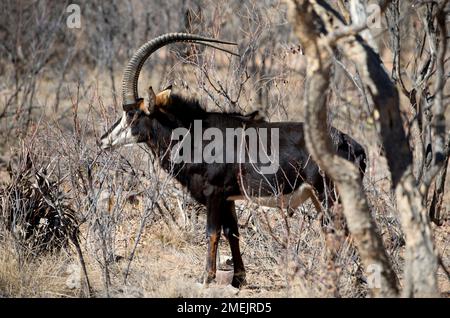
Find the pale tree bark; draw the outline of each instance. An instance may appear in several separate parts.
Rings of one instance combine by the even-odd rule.
[[[441,170],[436,178],[430,206],[429,211],[430,218],[439,226],[443,225],[445,218],[446,220],[447,208],[449,207],[443,206],[444,195],[446,190],[445,188],[446,184],[446,179],[449,165],[450,151],[450,140],[447,144],[446,159],[442,170]]]
[[[326,26],[316,11],[319,5],[314,1],[299,0],[288,2],[288,12],[289,18],[294,27],[295,32],[302,44],[303,49],[308,59],[307,78],[305,93],[305,135],[307,147],[314,159],[319,165],[333,180],[338,188],[349,230],[353,237],[365,268],[376,266],[380,272],[380,288],[373,288],[369,291],[375,296],[393,297],[398,294],[397,279],[391,265],[380,235],[377,231],[375,223],[371,216],[363,188],[359,171],[352,163],[337,156],[333,150],[327,124],[327,101],[326,92],[329,88],[332,49],[324,35],[328,34]]]
[[[425,199],[430,180],[434,178],[444,162],[443,158],[445,126],[443,115],[442,101],[438,98],[435,103],[434,127],[435,131],[434,163],[435,167],[425,179],[426,181],[419,187],[413,173],[413,158],[404,129],[400,113],[400,103],[397,89],[393,84],[386,71],[381,60],[371,47],[358,37],[348,37],[341,40],[339,44],[346,57],[356,62],[359,66],[362,77],[368,88],[379,114],[378,120],[383,143],[386,153],[394,187],[403,230],[406,238],[405,273],[403,296],[412,297],[433,297],[439,295],[437,280],[438,259],[435,251]],[[443,37],[440,54],[445,55],[445,28],[440,23]],[[437,97],[442,96],[442,82],[438,80]],[[352,0],[352,2],[362,2],[359,0]],[[443,15],[442,9],[439,16]]]
[[[437,27],[439,31],[439,48],[437,53],[436,66],[436,72],[435,93],[432,112],[433,115],[431,129],[434,140],[432,147],[432,160],[429,168],[423,179],[423,194],[426,195],[429,187],[438,174],[446,164],[448,160],[448,150],[446,142],[446,129],[445,118],[444,95],[443,93],[447,75],[445,73],[445,61],[447,45],[447,40],[446,15],[445,8],[449,1],[450,0],[445,0],[440,3],[436,13]]]
[[[331,52],[336,46],[350,60],[354,61],[371,96],[376,109],[374,116],[382,140],[396,195],[397,205],[406,239],[404,296],[413,297],[429,297],[438,296],[437,277],[438,260],[435,250],[424,197],[427,184],[419,186],[413,174],[412,155],[401,118],[398,91],[388,75],[378,54],[358,34],[365,26],[358,24],[346,26],[335,11],[331,10],[325,2],[320,0],[296,1],[297,15],[295,30],[300,39],[309,50],[308,56],[319,60],[315,63],[309,63],[307,68],[315,67],[308,72],[312,78],[306,92],[314,93],[311,84],[318,81],[317,88],[323,89],[326,85],[325,78],[328,74],[328,53],[325,57],[323,51]],[[307,105],[307,120],[312,120],[307,131],[308,144],[313,156],[335,181],[343,200],[344,212],[349,224],[350,231],[357,231],[354,225],[358,223],[367,225],[367,216],[363,219],[364,214],[369,215],[366,205],[357,203],[365,198],[355,188],[362,185],[354,182],[352,170],[341,163],[335,161],[334,156],[329,154],[329,148],[324,148],[328,155],[321,154],[324,150],[317,149],[318,144],[323,146],[325,114],[325,100],[314,100],[308,95],[308,103],[317,103]],[[366,246],[354,235],[364,263],[367,265],[367,256],[363,256],[367,247],[380,261],[384,252],[378,251],[383,245],[372,242]],[[432,180],[443,163],[441,152],[442,138],[438,136],[435,146],[435,154],[437,169],[432,169]],[[435,127],[436,134],[442,136],[442,120]],[[342,194],[351,192],[353,198],[346,199]],[[352,17],[352,21],[362,21],[361,17]],[[317,26],[325,37],[319,38]],[[303,15],[307,7],[310,11],[308,16]],[[336,162],[341,169],[332,169]],[[322,120],[322,126],[313,120]],[[438,121],[443,118],[439,116],[434,120]],[[439,106],[435,106],[437,111],[439,115]],[[446,32],[440,32],[444,37]],[[351,0],[356,3],[360,0]],[[316,36],[311,35],[316,31]],[[392,289],[393,294],[397,290]]]

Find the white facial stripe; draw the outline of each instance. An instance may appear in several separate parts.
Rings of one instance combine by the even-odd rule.
[[[138,142],[137,141],[137,138],[133,136],[132,137],[131,128],[127,123],[127,116],[125,111],[123,114],[121,120],[117,126],[111,132],[105,139],[104,144],[104,148],[115,147]]]
[[[127,128],[126,121],[126,113],[124,112],[122,116],[121,120],[119,123],[110,134],[113,145],[116,141],[117,143],[117,138],[119,138]]]

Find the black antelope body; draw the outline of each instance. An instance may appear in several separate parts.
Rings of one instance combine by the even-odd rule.
[[[257,112],[247,115],[235,113],[207,112],[197,101],[172,94],[170,87],[156,95],[150,87],[147,103],[138,94],[138,80],[140,71],[147,58],[156,50],[170,43],[177,42],[188,42],[206,45],[221,49],[210,43],[229,44],[233,43],[187,34],[174,33],[161,36],[148,42],[139,49],[132,58],[125,69],[123,79],[123,115],[101,139],[102,148],[106,149],[133,143],[146,143],[165,169],[184,185],[193,197],[207,208],[207,224],[206,228],[208,245],[205,279],[206,283],[211,282],[216,276],[216,257],[219,239],[222,230],[230,245],[234,267],[233,286],[238,287],[245,281],[245,271],[240,251],[238,226],[234,201],[245,198],[251,198],[263,205],[295,208],[310,197],[320,210],[318,199],[322,199],[326,196],[324,185],[330,181],[322,176],[317,165],[311,158],[305,146],[303,123],[283,122],[271,123],[259,118]],[[183,128],[190,132],[200,121],[202,133],[213,127],[216,133],[221,133],[225,136],[229,129],[252,128],[259,133],[264,129],[278,132],[278,149],[264,149],[268,152],[278,150],[277,170],[262,172],[268,163],[244,161],[236,162],[228,161],[208,163],[204,161],[196,162],[175,162],[170,154],[175,146],[172,135],[177,128]],[[365,167],[365,153],[363,147],[350,137],[332,127],[330,131],[335,149],[340,156],[354,162],[364,173]],[[225,147],[221,150],[224,157],[231,151],[236,154],[239,143],[235,143],[232,148]],[[201,140],[201,146],[205,147],[209,141]],[[199,146],[198,142],[193,142],[190,147]],[[244,144],[248,146],[248,140],[244,138]]]

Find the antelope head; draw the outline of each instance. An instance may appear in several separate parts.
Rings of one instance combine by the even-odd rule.
[[[122,87],[123,111],[121,118],[116,121],[100,139],[100,144],[103,149],[108,149],[129,144],[144,142],[148,139],[148,136],[146,127],[150,127],[153,113],[159,108],[167,104],[170,100],[171,86],[156,95],[151,86],[148,90],[148,101],[146,102],[138,95],[138,83],[139,75],[143,65],[150,55],[160,48],[174,42],[186,42],[205,45],[221,50],[234,55],[236,54],[223,48],[215,46],[210,43],[216,43],[230,45],[237,45],[234,43],[190,34],[180,33],[170,33],[158,37],[142,45],[131,58],[123,73]]]

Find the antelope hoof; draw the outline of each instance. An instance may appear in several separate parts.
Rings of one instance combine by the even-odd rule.
[[[241,272],[239,273],[235,273],[232,280],[231,285],[236,288],[239,288],[243,286],[246,282],[246,276],[245,272]]]
[[[203,284],[206,286],[210,285],[209,284],[214,282],[216,277],[215,273],[213,273],[207,272],[203,277]]]

